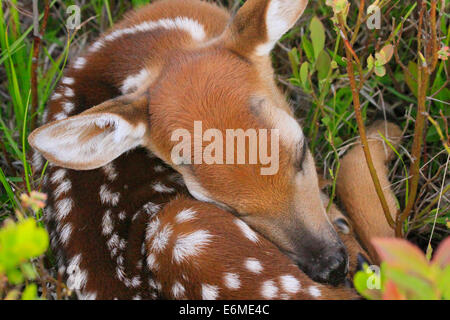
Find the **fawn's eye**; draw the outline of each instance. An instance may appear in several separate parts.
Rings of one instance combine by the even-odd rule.
[[[295,167],[297,170],[298,171],[302,171],[303,169],[303,165],[306,155],[306,153],[308,148],[308,144],[306,140],[304,138],[302,141],[297,144],[295,152]]]

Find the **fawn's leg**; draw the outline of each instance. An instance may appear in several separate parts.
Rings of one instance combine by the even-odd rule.
[[[151,285],[159,291],[162,298],[173,299],[348,299],[357,297],[351,290],[344,288],[335,288],[319,284],[310,279],[286,256],[273,244],[252,230],[242,221],[231,214],[211,204],[183,198],[179,198],[166,206],[157,217],[149,222],[146,233],[147,257],[146,261],[155,278]]]
[[[354,147],[342,158],[340,170],[337,182],[337,194],[344,207],[355,227],[356,231],[362,242],[365,246],[374,262],[379,262],[370,240],[375,237],[394,237],[394,231],[388,224],[385,217],[367,166],[362,146],[359,144]],[[392,123],[388,123],[383,121],[377,121],[368,129],[369,146],[374,164],[376,170],[386,199],[392,216],[397,210],[396,201],[388,179],[388,168],[386,164],[393,157],[394,153],[390,147],[384,142],[379,133],[389,140],[395,146],[399,144],[401,135],[401,131],[399,127]]]

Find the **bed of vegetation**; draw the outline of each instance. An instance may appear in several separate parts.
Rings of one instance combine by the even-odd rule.
[[[382,274],[383,291],[378,294],[361,292],[369,298],[396,298],[450,298],[450,274],[448,266],[449,244],[445,245],[429,264],[434,250],[450,233],[450,180],[448,176],[450,153],[448,121],[450,115],[449,64],[449,0],[318,0],[312,1],[296,27],[286,34],[273,53],[273,60],[279,83],[286,91],[303,125],[319,167],[330,180],[334,181],[339,172],[339,157],[361,136],[364,144],[365,126],[378,116],[393,118],[404,130],[403,144],[395,150],[396,156],[390,171],[390,177],[398,202],[398,211],[389,222],[399,236],[410,242],[378,243],[379,249],[384,252],[387,264],[393,263],[394,267],[387,267]],[[70,295],[61,279],[55,279],[52,253],[48,246],[48,236],[42,221],[42,209],[45,205],[45,195],[40,193],[43,173],[33,171],[27,136],[40,122],[49,97],[69,61],[83,51],[90,42],[120,19],[127,10],[152,2],[148,0],[70,0],[0,0],[0,260],[0,299],[63,299]],[[81,13],[80,29],[67,29],[67,22],[72,18],[67,10],[72,3],[78,5]],[[235,11],[244,1],[216,0]],[[334,197],[334,184],[329,189],[330,196]],[[412,242],[421,249],[409,247]]]

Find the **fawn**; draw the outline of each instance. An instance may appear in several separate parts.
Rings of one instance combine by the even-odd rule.
[[[42,154],[50,163],[45,185],[49,198],[45,216],[59,264],[69,286],[83,299],[153,299],[157,298],[220,299],[334,299],[356,297],[351,290],[322,284],[340,285],[348,274],[349,265],[354,270],[358,254],[366,252],[358,244],[345,217],[333,206],[329,217],[322,202],[329,202],[321,192],[314,162],[301,129],[283,95],[275,83],[269,55],[277,40],[293,26],[305,9],[308,0],[248,0],[234,17],[218,6],[196,0],[167,0],[156,2],[129,14],[109,32],[94,43],[85,54],[74,61],[52,97],[44,125],[30,135],[29,142],[37,151],[34,161],[36,169],[42,168]],[[191,164],[173,161],[172,151],[176,144],[170,135],[180,127],[193,134],[195,121],[201,121],[204,129],[278,129],[280,139],[278,172],[271,175],[260,175],[261,164]],[[371,184],[365,166],[346,172],[354,185],[343,180],[339,188],[345,195],[342,203],[357,206],[346,210],[355,214],[373,206],[365,215],[381,225],[386,223],[377,203],[375,191],[369,188],[362,201],[353,203],[345,198],[359,198],[358,184]],[[386,155],[383,147],[377,147],[380,169],[385,165]],[[364,223],[355,227],[364,234],[363,241],[384,234],[364,233]],[[388,124],[389,133],[398,133],[398,129]],[[363,164],[363,157],[356,154],[357,161]]]

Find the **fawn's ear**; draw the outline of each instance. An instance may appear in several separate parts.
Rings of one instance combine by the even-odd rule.
[[[90,170],[104,166],[118,157],[122,154],[143,144],[149,124],[148,110],[149,104],[149,97],[145,94],[138,96],[124,96],[108,101],[81,114],[48,124],[35,130],[28,138],[30,144],[44,156],[49,161],[61,167],[78,170]]]
[[[245,57],[258,56],[267,56],[271,51],[278,40],[290,29],[291,29],[302,14],[308,3],[308,0],[247,0],[230,23],[223,36],[225,42],[225,46]]]

